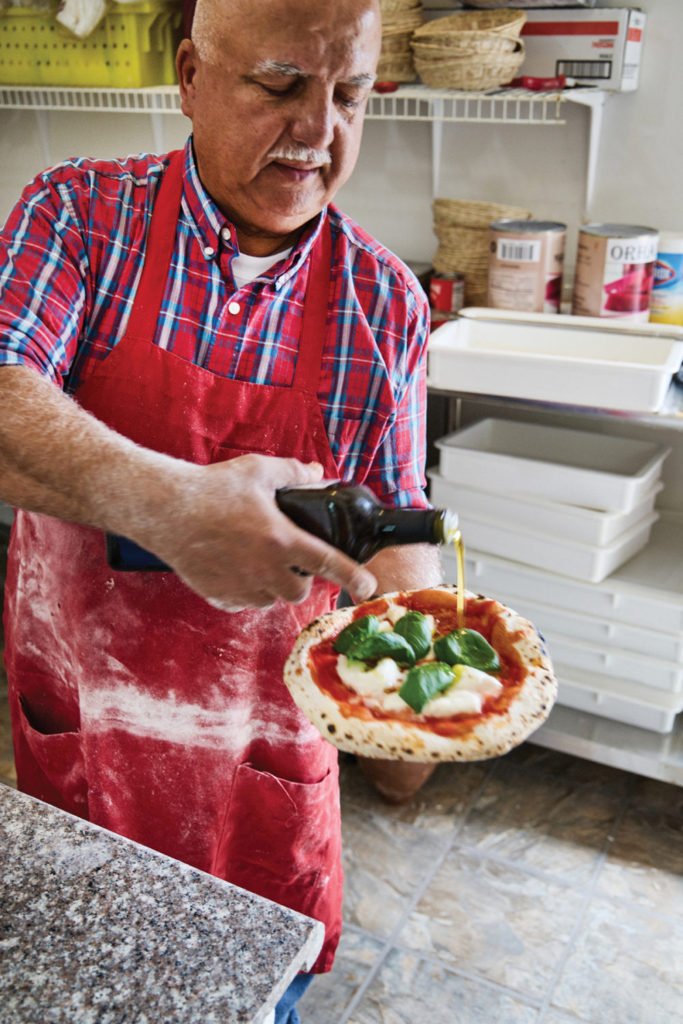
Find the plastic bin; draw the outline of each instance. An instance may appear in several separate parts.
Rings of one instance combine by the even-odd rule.
[[[658,410],[662,406],[672,378],[679,368],[683,357],[683,330],[656,324],[623,325],[613,323],[607,331],[601,318],[509,312],[470,307],[460,311],[458,317],[432,332],[428,348],[428,377],[430,386],[464,392],[520,398],[578,406],[642,412]]]
[[[482,552],[499,556],[585,582],[599,583],[646,546],[650,538],[651,529],[658,517],[656,513],[649,515],[608,545],[600,546],[582,544],[529,531],[507,527],[504,522],[472,518],[460,512],[459,523],[465,543]]]
[[[152,1],[114,6],[90,36],[80,40],[56,22],[53,14],[37,12],[27,8],[11,8],[0,13],[0,84],[132,88],[176,83],[175,56],[182,13],[180,7],[169,2]]]
[[[563,635],[565,643],[575,641],[606,652],[617,652],[619,656],[628,656],[629,653],[683,666],[683,635],[676,633],[668,633],[605,620],[545,604],[538,604],[526,597],[520,597],[513,594],[497,593],[496,597],[504,604],[513,608],[532,622],[552,645],[557,634]]]
[[[673,729],[676,716],[683,708],[683,702],[680,694],[671,694],[643,688],[634,683],[629,683],[617,678],[589,673],[561,663],[554,663],[554,668],[558,681],[558,704],[656,732],[667,733]]]
[[[430,499],[436,507],[447,507],[468,518],[481,517],[502,521],[509,527],[535,531],[540,534],[557,537],[566,541],[603,546],[609,544],[653,512],[656,498],[664,486],[659,481],[630,512],[625,513],[609,512],[549,501],[533,496],[505,493],[495,490],[496,480],[491,481],[491,490],[481,490],[447,480],[432,468],[428,472],[431,482]]]
[[[440,453],[440,472],[447,480],[464,482],[467,486],[510,494],[535,495],[550,500],[588,508],[625,513],[632,510],[658,482],[664,460],[671,449],[655,443],[566,428],[488,418],[440,439],[436,443]]]

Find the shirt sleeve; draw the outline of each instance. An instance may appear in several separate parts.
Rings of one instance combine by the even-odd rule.
[[[27,186],[0,233],[0,365],[24,365],[32,367],[61,386],[72,364],[83,325],[88,289],[88,259],[76,207],[77,195],[83,191],[46,172]]]
[[[426,353],[429,336],[429,309],[426,297],[416,282],[415,290],[411,291],[412,307],[404,331],[404,359],[399,362],[400,374],[394,382],[396,401],[395,413],[389,424],[365,482],[386,503],[392,506],[426,508],[431,506],[425,495],[426,479],[425,473],[426,451],[426,407],[427,399],[426,376],[427,362]]]

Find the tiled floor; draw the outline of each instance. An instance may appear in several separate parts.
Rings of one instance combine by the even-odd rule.
[[[349,758],[341,765],[346,874],[345,930],[333,973],[317,980],[302,1001],[303,1024],[676,1024],[683,1021],[683,790],[526,745],[502,759],[468,766],[441,766],[411,804],[395,808],[380,801]],[[2,781],[12,783],[6,709],[3,698],[0,770]]]

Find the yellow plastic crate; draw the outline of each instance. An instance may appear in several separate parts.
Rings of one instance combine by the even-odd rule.
[[[182,14],[178,5],[158,0],[131,4],[123,4],[110,10],[90,36],[80,40],[55,21],[54,14],[42,13],[26,8],[9,8],[0,14],[0,84],[130,88],[176,83],[175,57]]]

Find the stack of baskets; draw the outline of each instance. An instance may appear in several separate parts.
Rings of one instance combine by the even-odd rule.
[[[519,35],[527,17],[522,10],[463,11],[427,22],[414,32],[412,44],[415,60],[415,67],[425,85],[434,88],[447,88],[479,91],[504,85],[514,78],[524,59],[524,44]]]
[[[420,26],[423,20],[421,0],[380,0],[382,16],[382,44],[377,73],[378,81],[413,82],[416,78],[416,74],[411,47],[411,41],[414,30]]]
[[[493,221],[503,218],[528,219],[532,216],[530,211],[514,206],[488,202],[445,199],[439,198],[432,203],[434,231],[440,243],[432,261],[433,267],[439,274],[462,273],[465,279],[465,305],[487,305],[489,249],[489,239],[488,228]]]

